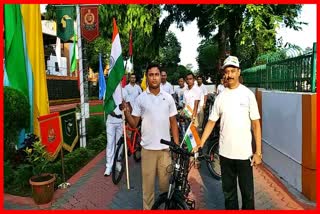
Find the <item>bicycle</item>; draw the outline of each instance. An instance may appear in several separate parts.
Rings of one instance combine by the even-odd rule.
[[[201,155],[198,157],[193,153],[187,151],[185,144],[181,144],[181,146],[169,141],[166,141],[162,139],[161,143],[169,146],[171,152],[176,154],[171,165],[173,169],[169,182],[169,187],[168,192],[162,193],[157,199],[153,205],[152,210],[162,209],[169,210],[186,210],[195,209],[195,201],[189,198],[188,196],[190,192],[190,185],[188,181],[188,175],[190,170],[192,166],[192,162],[190,165],[190,157],[195,155],[195,159],[202,160],[210,161],[210,158],[206,155]]]
[[[221,178],[220,158],[219,153],[219,139],[220,121],[219,119],[216,123],[214,130],[213,130],[208,139],[206,145],[207,150],[206,154],[210,156],[210,161],[206,162],[207,167],[210,173],[215,179],[220,180]],[[214,104],[215,98],[213,94],[208,95],[207,104],[205,111],[205,115],[203,125],[203,131],[204,129]]]
[[[122,136],[119,140],[116,145],[116,149],[115,156],[112,168],[112,180],[114,184],[118,184],[120,181],[123,175],[125,169],[124,164],[125,166],[125,158],[124,153],[125,155],[124,140],[124,136]],[[133,154],[133,157],[136,162],[139,162],[141,159],[141,146],[140,144],[141,140],[141,136],[138,128],[131,128],[130,126],[126,125],[126,137],[128,149],[128,156],[132,156],[130,155]],[[128,132],[132,133],[131,134],[130,136]]]

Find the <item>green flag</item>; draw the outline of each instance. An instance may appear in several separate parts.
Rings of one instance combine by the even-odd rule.
[[[72,16],[73,18],[74,10],[74,6],[57,6],[56,13],[57,32],[57,36],[63,40],[63,41],[67,41],[73,36],[74,32],[74,22]]]
[[[60,112],[60,119],[62,129],[63,137],[63,146],[67,151],[71,152],[78,141],[78,125],[77,125],[75,109],[73,108],[74,109],[70,109],[63,111]]]
[[[76,33],[73,38],[73,53],[71,61],[71,65],[70,72],[74,72],[77,68],[77,64],[76,53],[76,42],[77,38]]]
[[[23,26],[20,4],[4,4],[4,24],[5,46],[5,65],[8,79],[10,83],[10,86],[16,89],[21,91],[27,98],[29,97],[28,92],[28,81],[27,77],[26,64],[24,51],[23,30],[22,32]]]

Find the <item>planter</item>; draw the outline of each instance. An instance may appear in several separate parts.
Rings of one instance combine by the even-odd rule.
[[[32,190],[32,196],[36,204],[44,204],[48,203],[52,200],[54,192],[54,187],[55,175],[47,173],[45,173],[38,176],[32,176],[29,180]]]

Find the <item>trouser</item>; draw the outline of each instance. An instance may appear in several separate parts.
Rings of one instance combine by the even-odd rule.
[[[106,156],[106,168],[112,168],[115,152],[116,144],[123,134],[123,124],[121,123],[107,123],[106,128],[107,137]]]
[[[200,111],[197,116],[198,120],[198,132],[202,132],[203,131],[202,129],[204,117],[204,111],[203,106],[200,106]]]
[[[167,192],[169,187],[169,183],[170,173],[167,172],[167,168],[171,163],[171,158],[170,154],[169,149],[163,150],[149,150],[142,148],[141,157],[142,180],[143,202],[143,210],[150,210],[154,204],[155,186],[155,179],[158,175],[159,186],[160,193]]]
[[[220,156],[221,174],[222,183],[222,187],[225,199],[225,208],[228,210],[239,210],[237,191],[237,177],[239,184],[242,200],[242,209],[245,210],[251,209],[255,209],[254,204],[254,193],[253,176],[253,172],[250,160],[240,160],[230,159]]]

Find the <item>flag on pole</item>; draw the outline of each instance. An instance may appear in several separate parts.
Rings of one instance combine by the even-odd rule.
[[[56,13],[57,33],[57,37],[61,38],[63,41],[67,41],[71,38],[74,33],[74,23],[73,19],[74,11],[74,6],[60,6],[56,7]]]
[[[189,152],[191,152],[193,148],[197,147],[196,146],[201,144],[200,138],[198,134],[197,129],[193,124],[191,124],[186,132],[185,137],[185,141]]]
[[[133,48],[132,33],[132,29],[130,29],[129,42],[129,57],[131,58],[133,54]]]
[[[145,91],[147,87],[146,74],[145,72],[141,83],[141,87],[143,91]]]
[[[100,52],[99,57],[99,100],[100,100],[105,97],[106,85],[103,71],[102,62],[102,57]]]
[[[29,100],[28,85],[28,81],[26,69],[26,65],[24,52],[23,47],[24,49],[23,30],[23,23],[21,11],[20,4],[4,4],[4,24],[5,46],[5,65],[8,79],[10,83],[10,87],[14,88],[21,91]]]
[[[126,75],[124,75],[122,79],[121,84],[121,85],[123,89],[126,85],[126,80],[127,82],[126,78],[127,80]]]
[[[115,109],[116,105],[120,104],[122,102],[121,85],[120,83],[122,78],[125,73],[124,62],[123,63],[122,50],[118,30],[115,19],[113,19],[113,31],[112,44],[110,60],[109,65],[110,63],[110,69],[107,82],[104,105],[104,109],[106,114],[110,113]]]
[[[71,65],[70,72],[73,73],[76,69],[77,71],[77,64],[76,49],[76,42],[77,38],[76,34],[74,34],[73,39],[73,52],[72,56]]]
[[[183,110],[184,114],[189,118],[191,118],[193,110],[188,104]]]

